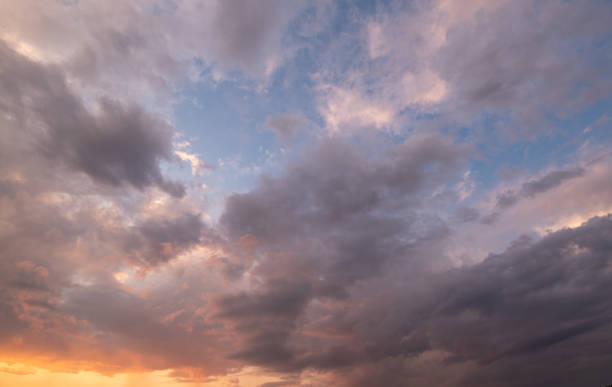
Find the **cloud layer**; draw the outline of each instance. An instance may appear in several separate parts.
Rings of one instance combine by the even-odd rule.
[[[612,6],[606,1],[429,1],[365,4],[231,1],[81,2],[8,2],[0,5],[0,351],[0,382],[42,370],[151,375],[170,383],[260,386],[566,386],[610,384],[612,326],[612,165],[609,111],[612,89],[609,22]]]

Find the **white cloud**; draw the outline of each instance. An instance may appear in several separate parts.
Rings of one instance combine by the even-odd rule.
[[[196,176],[203,173],[211,168],[205,164],[199,157],[196,153],[190,153],[183,151],[176,150],[175,153],[180,159],[189,163],[191,167],[192,175]]]
[[[333,86],[323,87],[325,94],[324,101],[320,108],[320,112],[324,118],[331,132],[337,133],[348,127],[365,127],[372,126],[378,129],[388,130],[393,118],[394,113],[392,108],[385,106],[382,102],[370,99],[360,94],[357,90],[345,89]]]

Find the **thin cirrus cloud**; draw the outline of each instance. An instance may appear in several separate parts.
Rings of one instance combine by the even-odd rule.
[[[0,384],[45,385],[51,373],[58,384],[268,386],[476,386],[609,385],[612,213],[610,134],[610,3],[603,1],[427,1],[366,4],[235,1],[211,2],[5,2],[0,7],[0,267]]]

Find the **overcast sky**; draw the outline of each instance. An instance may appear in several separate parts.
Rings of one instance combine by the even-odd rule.
[[[612,382],[612,2],[604,0],[414,0],[410,1],[138,0],[5,0],[0,2],[0,386],[338,386],[342,387],[397,386],[606,386]]]

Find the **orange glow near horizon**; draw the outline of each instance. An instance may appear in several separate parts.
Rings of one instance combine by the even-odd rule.
[[[254,387],[267,382],[279,382],[280,378],[263,374],[256,368],[248,367],[239,372],[219,377],[212,377],[200,382],[189,382],[182,380],[178,380],[170,376],[172,370],[165,370],[146,372],[138,372],[120,373],[113,375],[105,375],[90,371],[69,372],[53,371],[20,363],[10,363],[0,362],[0,387],[47,387],[51,386],[74,387],[131,387],[150,386],[155,387],[159,386],[170,387],[176,386],[187,387],[196,387],[200,386],[213,387],[234,386],[239,385],[245,387]]]

